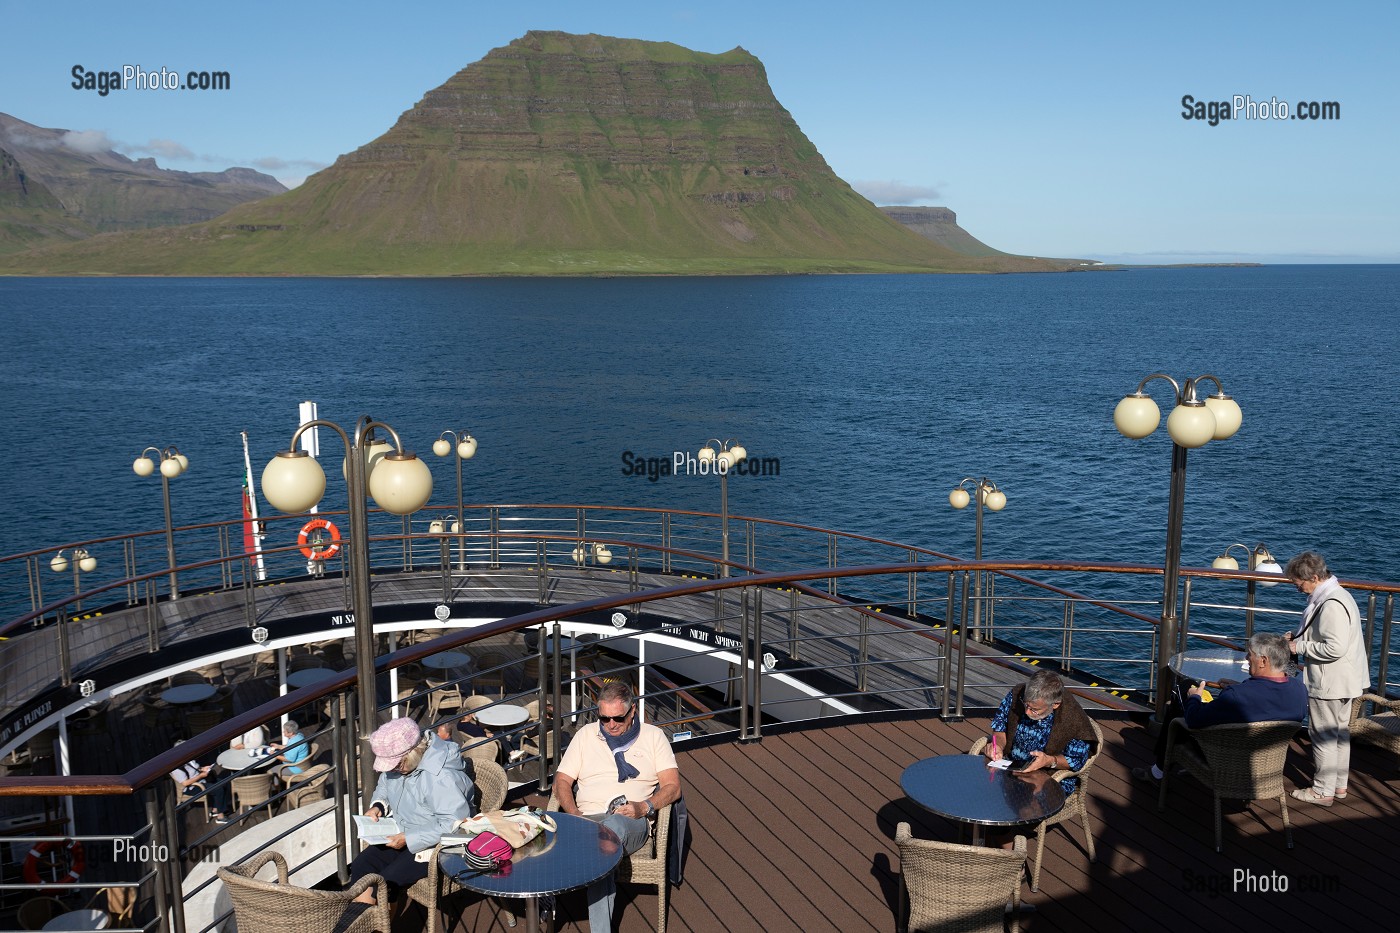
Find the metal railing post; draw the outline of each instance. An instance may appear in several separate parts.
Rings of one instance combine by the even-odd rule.
[[[1380,661],[1378,674],[1377,693],[1385,695],[1388,686],[1387,679],[1392,630],[1393,630],[1394,594],[1388,594],[1386,598],[1382,628],[1380,651]]]
[[[740,657],[739,661],[740,675],[739,716],[739,736],[741,741],[750,739],[751,719],[750,705],[752,694],[753,681],[751,643],[752,629],[749,616],[750,598],[750,587],[744,587],[740,593]]]
[[[868,648],[869,616],[857,609],[852,611],[857,612],[859,619],[859,628],[857,663],[857,691],[863,693],[868,691],[868,663],[869,659]]]
[[[833,570],[837,568],[838,552],[837,537],[833,534],[827,534],[828,556],[828,568]],[[837,579],[831,576],[828,580],[828,590],[829,594],[835,596],[837,593]]]
[[[663,511],[661,518],[662,572],[666,574],[670,573],[672,569],[672,561],[670,549],[671,545],[671,514]]]
[[[450,546],[448,537],[444,535],[439,535],[440,562],[443,599],[443,603],[451,603],[451,580],[452,570],[450,560]]]
[[[492,570],[500,569],[499,541],[500,525],[500,508],[493,507],[489,511],[490,557],[490,566]]]
[[[147,789],[145,804],[146,819],[151,829],[151,850],[152,858],[148,861],[149,871],[153,880],[155,906],[158,928],[163,933],[168,930],[170,907],[169,903],[168,882],[163,861],[155,858],[155,854],[160,851],[159,846],[164,844],[166,853],[170,851],[168,843],[163,842],[165,836],[159,831],[162,809],[160,797],[163,787],[159,784]]]
[[[951,659],[953,651],[953,621],[956,586],[956,578],[954,572],[948,572],[945,614],[945,625],[944,647],[941,668],[941,700],[940,717],[946,720],[950,718]]]
[[[798,590],[794,584],[789,584],[788,590],[789,598],[789,652],[794,661],[800,659],[800,625],[798,619]]]
[[[67,627],[68,617],[67,607],[61,607],[58,613],[57,624],[61,685],[66,687],[72,683],[71,674],[71,661]]]
[[[541,605],[547,604],[548,573],[547,558],[547,542],[537,542],[537,603]]]
[[[918,573],[910,572],[907,576],[907,600],[906,611],[910,619],[916,619],[918,614]],[[907,550],[907,562],[911,564],[915,563],[916,559],[914,551]]]
[[[179,846],[179,825],[174,798],[174,788],[166,781],[159,782],[162,820],[152,826],[153,838],[159,829],[167,847],[166,851],[178,853],[176,858],[163,860],[161,867],[165,873],[165,882],[170,893],[169,904],[173,933],[186,933],[183,896],[179,896],[181,889]]]
[[[964,718],[965,685],[967,657],[968,627],[967,623],[969,586],[964,571],[964,579],[962,587],[962,597],[960,609],[958,666],[958,673],[956,693],[956,719],[960,721]]]
[[[1062,654],[1061,663],[1068,670],[1072,665],[1073,651],[1072,647],[1074,612],[1074,603],[1072,599],[1065,599],[1062,617]]]
[[[1180,614],[1175,652],[1181,652],[1187,650],[1190,625],[1192,578],[1188,576],[1184,579],[1182,589],[1182,608]]]
[[[349,773],[350,767],[346,756],[347,742],[345,736],[344,698],[338,693],[331,697],[330,709],[332,718],[332,755],[333,769],[332,786],[335,802],[334,809],[337,867],[337,877],[343,885],[349,881],[346,831],[349,818],[344,774]]]
[[[762,739],[762,684],[764,672],[763,613],[763,588],[757,588],[754,592],[754,647],[756,662],[754,689],[752,728],[754,740]]]

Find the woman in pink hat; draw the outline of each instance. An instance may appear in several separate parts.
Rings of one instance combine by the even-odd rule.
[[[368,846],[350,865],[352,883],[367,874],[379,874],[386,880],[392,897],[429,873],[428,859],[418,860],[414,857],[422,852],[429,856],[443,834],[450,831],[457,822],[472,815],[470,799],[473,788],[457,746],[420,730],[415,720],[401,717],[383,725],[371,735],[370,746],[375,755],[374,769],[382,773],[365,816],[375,821],[392,816],[401,831],[388,837],[385,843]],[[357,900],[376,903],[376,889],[370,886]]]

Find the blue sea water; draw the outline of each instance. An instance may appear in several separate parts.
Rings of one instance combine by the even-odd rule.
[[[1164,429],[1143,442],[1124,439],[1112,427],[1113,406],[1148,373],[1217,374],[1245,411],[1240,433],[1190,454],[1183,558],[1204,566],[1229,542],[1268,542],[1280,556],[1318,547],[1344,576],[1400,578],[1397,427],[1400,423],[1400,266],[1279,266],[1046,275],[564,279],[0,279],[0,321],[7,346],[0,388],[11,429],[11,520],[0,529],[0,553],[162,524],[158,482],[133,475],[130,462],[146,445],[176,445],[192,459],[191,471],[171,484],[177,524],[237,517],[242,464],[239,431],[249,431],[256,471],[289,440],[301,399],[317,399],[322,415],[348,426],[366,412],[391,423],[423,455],[443,429],[468,429],[482,445],[466,469],[468,501],[604,503],[718,510],[713,478],[624,476],[622,454],[666,457],[716,436],[741,440],[753,456],[780,458],[780,476],[734,478],[729,485],[733,511],[863,533],[971,556],[973,516],[949,508],[946,493],[962,477],[988,475],[1008,493],[1008,507],[986,521],[987,557],[1162,561],[1170,453]],[[454,496],[452,463],[429,456],[440,505]],[[327,507],[344,507],[341,486],[334,480]],[[1158,382],[1164,418],[1171,401]]]

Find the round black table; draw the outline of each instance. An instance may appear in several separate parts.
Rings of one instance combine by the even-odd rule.
[[[620,839],[611,829],[586,818],[559,812],[550,812],[550,816],[556,821],[557,831],[543,833],[529,844],[516,852],[507,870],[487,874],[471,868],[458,852],[444,850],[439,854],[440,868],[464,888],[481,894],[527,899],[527,933],[540,933],[538,898],[583,887],[606,876],[614,870],[624,854]]]
[[[944,755],[918,761],[906,768],[901,777],[901,786],[910,799],[931,812],[973,827],[973,844],[982,845],[985,827],[1008,827],[1039,823],[1060,811],[1066,801],[1059,783],[1051,778],[1049,770],[1021,773],[990,767],[982,755]]]
[[[1250,677],[1245,662],[1245,653],[1227,648],[1207,649],[1195,649],[1174,654],[1168,662],[1169,669],[1180,678],[1195,682],[1205,681],[1211,684],[1219,684],[1223,681],[1241,682]]]

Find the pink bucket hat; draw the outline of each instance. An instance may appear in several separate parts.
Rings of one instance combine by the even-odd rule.
[[[408,753],[417,746],[423,735],[414,719],[405,717],[393,720],[379,727],[370,738],[371,749],[376,755],[373,765],[375,771],[386,772],[394,770]]]

